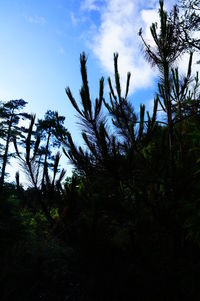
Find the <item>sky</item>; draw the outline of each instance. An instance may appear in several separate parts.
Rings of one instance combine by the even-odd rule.
[[[80,131],[75,112],[66,96],[65,89],[68,85],[78,102],[81,82],[79,59],[81,52],[85,51],[88,59],[87,69],[92,98],[98,96],[98,83],[102,75],[106,78],[113,75],[113,52],[119,52],[119,69],[123,87],[125,84],[126,72],[131,71],[130,97],[137,112],[140,103],[145,103],[147,108],[151,109],[155,92],[157,73],[156,69],[152,69],[145,60],[142,49],[142,44],[138,35],[138,31],[142,26],[145,39],[151,43],[151,36],[149,30],[150,25],[158,19],[158,1],[152,0],[33,0],[0,0],[0,100],[6,101],[21,98],[28,102],[26,109],[29,113],[36,113],[38,118],[42,118],[48,109],[57,111],[66,117],[66,126],[76,142],[80,143]],[[168,9],[172,8],[174,1],[166,0],[164,5]],[[109,95],[105,87],[105,99]]]

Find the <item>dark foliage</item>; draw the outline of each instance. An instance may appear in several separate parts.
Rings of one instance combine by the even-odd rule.
[[[0,274],[0,300],[61,300],[108,301],[151,300],[200,300],[200,270],[200,126],[199,74],[192,76],[192,51],[189,57],[187,74],[183,77],[175,64],[178,56],[183,52],[198,49],[190,43],[183,45],[184,31],[180,32],[190,22],[191,27],[186,28],[188,37],[198,28],[191,16],[197,17],[198,2],[182,1],[187,14],[179,19],[177,6],[170,15],[164,9],[163,1],[160,1],[160,24],[152,24],[151,31],[155,43],[154,47],[150,47],[145,41],[140,30],[147,59],[159,69],[160,75],[152,113],[146,112],[145,106],[141,104],[139,114],[135,112],[129,95],[130,73],[128,73],[124,96],[118,68],[118,53],[114,54],[114,83],[108,77],[109,97],[104,96],[104,78],[100,79],[98,97],[93,101],[90,94],[87,72],[87,60],[84,52],[80,57],[82,84],[80,91],[80,103],[74,98],[70,88],[66,88],[66,93],[79,118],[84,145],[80,146],[75,145],[72,136],[64,127],[64,117],[55,112],[48,111],[43,119],[35,123],[35,116],[26,116],[18,112],[18,106],[15,113],[16,122],[6,127],[5,118],[10,120],[8,115],[2,115],[7,105],[0,107],[1,128],[0,137],[14,143],[16,156],[25,170],[30,183],[26,189],[21,185],[19,172],[16,176],[16,185],[2,182],[0,200]],[[64,153],[74,166],[74,174],[63,182],[65,171],[59,168],[60,152],[53,152],[62,145]],[[30,125],[21,135],[17,127],[21,117],[30,117]],[[158,109],[163,111],[162,120],[157,117]],[[1,144],[0,153],[5,154],[5,144]]]

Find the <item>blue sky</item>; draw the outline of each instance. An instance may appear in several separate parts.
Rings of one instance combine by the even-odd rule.
[[[48,109],[55,110],[66,117],[66,127],[70,130],[77,143],[80,136],[74,111],[65,94],[65,87],[69,85],[74,95],[78,100],[81,80],[80,75],[79,57],[81,52],[85,51],[88,57],[88,73],[92,96],[96,97],[98,90],[98,82],[102,75],[106,78],[113,73],[113,52],[119,52],[119,66],[122,82],[125,83],[125,75],[130,70],[132,74],[130,95],[137,111],[140,103],[145,103],[150,110],[155,90],[155,84],[157,73],[145,62],[141,48],[141,43],[137,34],[140,27],[142,27],[146,40],[152,42],[148,27],[157,19],[158,1],[152,0],[30,0],[0,0],[0,100],[6,100],[22,98],[28,102],[27,111],[34,113],[41,118]],[[167,9],[171,7],[174,1],[169,0],[165,1]]]
[[[136,61],[139,75],[132,73],[132,84],[136,76],[134,91],[138,91],[138,87],[142,96],[144,88],[150,88],[152,83],[151,76],[151,71],[148,64],[144,62],[141,51],[137,48],[141,45],[137,35],[140,24],[134,24],[133,14],[137,14],[139,1],[108,1],[48,0],[1,0],[0,19],[0,38],[1,42],[0,53],[0,99],[7,100],[14,98],[22,98],[29,103],[27,109],[41,116],[48,109],[55,109],[66,115],[72,116],[73,112],[67,100],[65,93],[65,88],[68,84],[77,97],[80,86],[79,55],[84,50],[88,56],[88,69],[91,88],[94,96],[97,89],[97,84],[100,77],[111,75],[113,70],[113,52],[118,50],[120,57],[120,64],[124,66],[121,71],[125,73],[133,68]],[[121,4],[135,3],[128,14],[120,12]],[[121,18],[128,18],[125,22]],[[138,56],[131,59],[131,55]],[[138,63],[142,61],[143,67]],[[119,5],[119,11],[115,10]]]

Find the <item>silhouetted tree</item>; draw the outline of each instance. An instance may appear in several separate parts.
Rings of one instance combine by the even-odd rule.
[[[24,112],[21,112],[24,108],[26,104],[25,100],[19,99],[21,100],[13,100],[3,103],[2,101],[1,104],[0,116],[1,122],[1,138],[4,142],[2,149],[2,164],[0,182],[0,187],[2,187],[4,183],[5,175],[6,171],[6,167],[9,161],[10,156],[11,157],[15,155],[13,153],[9,153],[9,147],[11,142],[14,138],[18,137],[23,138],[24,131],[24,127],[19,125],[20,120],[24,120],[25,119],[30,118],[30,115]]]
[[[35,133],[34,129],[35,123],[35,116],[32,116],[30,124],[27,135],[25,139],[25,153],[23,154],[18,148],[17,139],[14,139],[14,142],[16,153],[26,174],[30,180],[31,185],[33,188],[32,192],[33,196],[40,205],[47,219],[52,226],[54,224],[54,220],[51,215],[52,200],[55,201],[57,196],[57,199],[62,191],[61,182],[66,174],[63,168],[59,173],[58,165],[59,167],[60,154],[59,152],[56,154],[53,162],[53,172],[52,179],[49,173],[49,167],[47,166],[45,167],[41,158],[43,154],[41,154],[40,147],[40,143],[41,139],[39,134],[35,140]],[[18,173],[16,177],[18,187],[20,186],[19,175]],[[43,174],[46,180],[45,187],[45,192],[43,186]],[[59,202],[56,204],[59,205]]]
[[[200,9],[200,1],[198,0],[180,0],[179,3],[180,4],[176,7],[177,11],[177,15],[179,13],[178,9],[179,7],[181,11],[181,15],[179,17],[179,21],[177,24],[177,30],[179,33],[179,39],[181,43],[184,50],[185,51],[200,51],[200,40],[197,34],[199,32],[200,28],[200,17],[199,13]]]
[[[43,169],[42,182],[41,184],[44,189],[45,182],[48,182],[48,179],[44,176],[48,174],[47,173],[48,168],[52,168],[55,169],[55,162],[58,162],[58,153],[55,158],[55,149],[59,148],[61,143],[59,139],[58,130],[58,122],[59,124],[59,130],[61,135],[66,135],[67,130],[64,126],[64,123],[65,117],[57,115],[59,113],[49,110],[45,113],[44,119],[39,119],[37,122],[36,127],[37,125],[36,134],[38,136],[40,136],[41,144],[43,141],[43,145],[40,145],[40,149],[38,150],[40,154],[40,163],[43,164]],[[53,149],[54,153],[53,155],[52,151]]]

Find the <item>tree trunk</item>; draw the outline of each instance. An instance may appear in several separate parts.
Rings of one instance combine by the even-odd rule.
[[[47,161],[48,151],[49,147],[49,143],[51,134],[51,129],[50,127],[48,134],[47,142],[45,152],[44,167],[43,171],[42,184],[42,189],[44,185],[45,176]]]
[[[6,142],[5,151],[3,156],[3,160],[1,176],[0,181],[0,191],[3,188],[5,175],[5,171],[8,159],[8,154],[9,146],[11,135],[11,131],[13,120],[13,114],[12,114],[9,122],[8,131]]]

